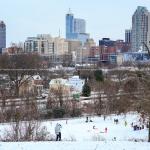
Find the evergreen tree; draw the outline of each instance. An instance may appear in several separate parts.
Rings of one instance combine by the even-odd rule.
[[[87,82],[88,81],[86,81],[83,87],[82,92],[82,96],[89,97],[91,94],[91,89]]]
[[[104,78],[102,70],[97,70],[94,72],[95,80],[99,82],[105,81],[104,80]]]

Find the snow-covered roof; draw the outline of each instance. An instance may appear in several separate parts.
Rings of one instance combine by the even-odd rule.
[[[49,85],[58,84],[65,85],[69,85],[68,80],[66,79],[58,78],[56,79],[52,79],[49,84]]]
[[[71,78],[79,79],[79,76],[74,76]]]
[[[43,79],[39,76],[41,75],[35,75],[31,77],[35,80],[41,80]]]

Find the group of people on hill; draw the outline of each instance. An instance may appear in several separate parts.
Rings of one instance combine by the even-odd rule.
[[[140,118],[138,122],[133,122],[131,123],[131,127],[132,127],[134,131],[141,130],[145,128],[145,124],[148,129],[148,124],[144,123],[146,122],[141,121],[141,120]]]
[[[117,124],[119,124],[119,119],[114,119],[114,123]],[[125,127],[128,125],[127,121],[125,119],[124,123]]]
[[[131,127],[132,127],[134,131],[141,130],[145,128],[145,127],[148,128],[149,128],[149,124],[148,121],[147,121],[145,116],[144,113],[142,114],[141,115],[137,122],[133,122],[131,123]]]
[[[133,123],[132,121],[131,126],[132,127],[134,131],[139,130],[145,129],[144,128],[145,119],[141,119],[141,117],[138,122],[139,123]],[[62,125],[58,123],[57,123],[55,127],[56,141],[61,141],[61,131]],[[92,118],[89,119],[87,116],[86,118],[86,122],[85,120],[86,124],[88,122],[94,122],[90,119]],[[115,117],[114,122],[115,124],[119,124],[119,119],[118,118],[116,119]],[[107,127],[104,129],[104,133],[107,133],[108,132],[108,128]],[[128,125],[127,121],[124,121],[124,125],[127,126]],[[149,128],[149,124],[147,122],[146,127]],[[97,129],[94,125],[93,128],[93,129]],[[67,125],[67,121],[66,119],[66,123]]]
[[[140,130],[144,129],[144,125],[142,124],[143,125],[139,125],[131,123],[131,127],[132,126],[134,131]]]

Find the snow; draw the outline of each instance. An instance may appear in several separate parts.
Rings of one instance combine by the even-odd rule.
[[[0,150],[150,150],[150,144],[148,143],[142,143],[124,142],[22,142],[18,143],[0,143]]]
[[[141,130],[135,131],[134,132],[132,126],[131,128],[131,123],[133,122],[135,123],[139,121],[139,115],[131,113],[124,116],[125,115],[118,116],[114,115],[108,116],[104,121],[104,117],[95,117],[97,116],[91,117],[91,118],[93,122],[87,122],[89,123],[85,123],[86,117],[72,119],[54,120],[48,120],[41,123],[42,126],[46,126],[48,131],[54,136],[55,136],[55,132],[54,130],[56,123],[60,123],[62,126],[62,141],[58,142],[53,141],[43,142],[0,142],[0,150],[14,150],[12,149],[19,150],[42,150],[40,149],[47,150],[51,149],[54,150],[104,150],[102,149],[109,150],[150,150],[150,145],[147,141],[148,137],[148,131],[146,128]],[[5,128],[9,128],[9,124],[0,124],[1,136],[3,132]],[[114,123],[114,119],[118,118],[119,122],[120,123],[116,124]],[[140,140],[140,142],[135,142],[135,139]],[[108,130],[105,134],[105,130],[106,126]],[[125,121],[127,121],[127,126],[125,126]]]
[[[137,131],[133,131],[133,129],[130,124],[134,121],[134,122],[138,120],[138,119],[137,115],[127,115],[127,117],[126,118],[123,116],[113,116],[106,118],[105,122],[103,118],[104,117],[92,117],[92,122],[87,123],[85,122],[86,118],[68,120],[66,125],[66,120],[49,122],[44,122],[43,125],[47,126],[48,130],[51,134],[55,134],[54,131],[55,124],[59,122],[63,127],[62,132],[62,138],[68,139],[73,138],[77,141],[93,141],[93,138],[96,136],[101,136],[103,139],[111,141],[115,136],[117,140],[126,141],[133,138],[137,138],[146,140],[147,138],[147,129]],[[114,118],[118,118],[119,120],[119,124],[114,124]],[[108,128],[108,133],[102,133],[104,132],[106,127]],[[125,127],[124,123],[126,119],[127,122],[129,124]],[[94,125],[96,129],[92,129]]]
[[[39,76],[41,75],[35,75],[31,77],[34,79],[32,80],[41,80],[43,79]]]

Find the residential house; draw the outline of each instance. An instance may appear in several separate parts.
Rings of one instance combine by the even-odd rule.
[[[38,96],[40,96],[42,94],[43,88],[43,82],[42,78],[38,75],[35,75],[30,77],[26,76],[24,80],[24,81],[23,80],[21,87],[20,85],[20,89],[19,93],[20,95],[33,94],[33,93],[37,95]],[[25,80],[27,82],[24,82]]]
[[[85,82],[85,81],[79,78],[79,76],[74,76],[72,77],[71,77],[67,79],[58,78],[56,79],[52,79],[49,84],[50,92],[54,90],[62,90],[63,94],[66,95],[72,95],[77,93],[81,94],[82,92],[82,88]]]

